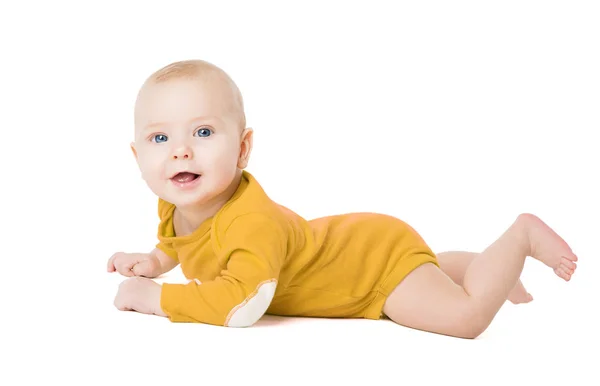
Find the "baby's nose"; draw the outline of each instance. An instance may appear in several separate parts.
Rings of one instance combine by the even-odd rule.
[[[180,148],[175,151],[173,155],[173,159],[189,159],[192,157],[192,153],[190,149],[186,147],[182,148]]]

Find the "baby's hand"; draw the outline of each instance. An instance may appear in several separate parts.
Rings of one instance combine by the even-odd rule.
[[[117,252],[108,260],[107,271],[112,272],[116,271],[125,276],[132,277],[132,276],[155,277],[159,276],[162,272],[160,262],[154,254],[142,253],[131,253]]]
[[[125,311],[136,311],[141,313],[161,316],[165,317],[167,316],[162,310],[160,305],[161,291],[161,286],[150,279],[144,278],[130,278],[121,283],[117,294],[114,301],[114,305],[120,310]]]

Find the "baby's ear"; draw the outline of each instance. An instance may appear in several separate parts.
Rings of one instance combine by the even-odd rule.
[[[242,134],[242,140],[240,148],[240,152],[238,160],[238,168],[243,169],[247,167],[252,149],[253,145],[253,128],[246,128]]]
[[[131,142],[130,147],[137,162],[137,152],[136,150],[133,142]]]

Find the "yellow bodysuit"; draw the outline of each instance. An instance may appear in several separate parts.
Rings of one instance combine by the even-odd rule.
[[[407,274],[420,265],[428,262],[438,265],[435,255],[418,233],[407,224],[391,216],[373,213],[353,213],[329,216],[308,221],[287,208],[272,201],[251,174],[244,169],[240,185],[234,195],[213,217],[206,220],[192,234],[176,237],[173,225],[174,205],[159,198],[158,210],[160,219],[157,247],[179,262],[183,273],[190,282],[186,284],[163,283],[160,306],[172,322],[197,322],[223,326],[244,327],[251,326],[265,314],[314,317],[380,319],[386,298]]]

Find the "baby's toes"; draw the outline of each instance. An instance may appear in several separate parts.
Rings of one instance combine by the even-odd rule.
[[[529,292],[527,295],[527,302],[529,302],[533,301],[533,297]]]
[[[559,267],[555,269],[555,272],[557,275],[558,276],[566,281],[569,281],[571,277],[571,275],[566,272],[560,267]]]
[[[576,269],[577,265],[574,261],[567,259],[569,258],[563,257],[562,256],[560,263],[560,265],[562,265],[574,271]]]
[[[574,273],[574,269],[569,268],[569,267],[562,263],[559,266],[559,268],[563,270],[566,273],[570,275],[572,275]]]

